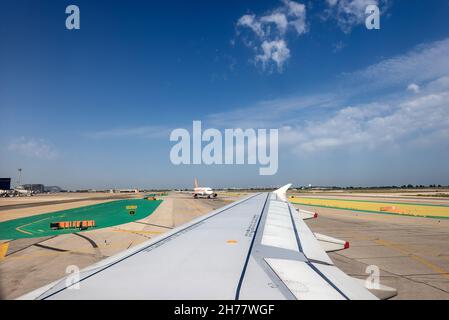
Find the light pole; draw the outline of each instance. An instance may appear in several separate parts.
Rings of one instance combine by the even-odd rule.
[[[19,168],[18,171],[19,176],[18,180],[18,184],[20,187],[21,183],[21,178],[22,168]]]

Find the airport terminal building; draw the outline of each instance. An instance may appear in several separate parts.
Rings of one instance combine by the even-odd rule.
[[[45,192],[45,188],[43,184],[25,184],[21,186],[26,190],[33,191],[31,192],[38,193],[43,193]]]
[[[10,190],[11,186],[11,178],[0,178],[0,190]]]

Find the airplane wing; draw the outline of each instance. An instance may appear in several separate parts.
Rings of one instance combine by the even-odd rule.
[[[77,280],[65,278],[25,295],[20,299],[185,299],[189,300],[208,299],[377,299],[358,280],[348,276],[335,266],[320,244],[320,238],[334,249],[346,246],[333,238],[313,234],[304,222],[303,218],[287,200],[285,194],[289,185],[274,192],[256,194],[221,208],[149,241],[100,262],[81,271]]]

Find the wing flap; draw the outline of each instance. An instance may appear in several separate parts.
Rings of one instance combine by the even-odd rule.
[[[291,218],[288,209],[288,204],[285,202],[271,200],[269,206],[268,210],[261,243],[263,245],[295,251],[299,251]]]
[[[302,261],[298,261],[278,259],[264,259],[272,269],[298,300],[343,300],[346,298],[340,293],[328,282],[323,278],[307,263]]]
[[[308,259],[313,261],[317,261],[328,264],[333,264],[332,260],[329,257],[323,249],[320,244],[317,240],[315,236],[305,223],[298,215],[294,215],[294,222],[296,227],[300,242],[302,251]]]
[[[349,299],[354,300],[377,300],[377,297],[368,291],[365,287],[360,285],[355,279],[348,276],[342,271],[336,267],[332,266],[315,263],[312,264],[331,282]]]

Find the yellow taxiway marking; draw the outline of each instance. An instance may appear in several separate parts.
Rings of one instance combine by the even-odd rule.
[[[351,210],[362,212],[390,214],[412,216],[442,218],[449,218],[449,206],[445,205],[440,205],[417,203],[408,203],[404,202],[392,203],[387,200],[383,201],[371,201],[365,200],[343,199],[321,198],[289,196],[289,198],[292,203],[302,205],[327,207],[327,208]]]
[[[5,242],[7,243],[0,244],[0,261],[2,261],[5,257],[7,253],[9,246],[9,242]]]
[[[32,233],[19,229],[23,226],[19,227],[17,227],[16,230],[23,233],[27,234],[32,235]]]
[[[17,231],[31,235],[33,234],[33,233],[26,231],[20,229],[24,227],[35,223],[38,222],[49,219],[51,217],[47,217],[36,221],[33,221],[29,223],[22,225],[16,228]]]
[[[373,241],[376,243],[388,248],[393,249],[402,253],[408,256],[412,259],[418,262],[432,270],[440,275],[445,278],[449,279],[449,275],[448,271],[437,265],[420,256],[417,255],[402,248],[400,244],[398,244],[388,241],[380,239]]]
[[[235,240],[227,240],[226,242],[229,244],[235,244],[239,241]]]

